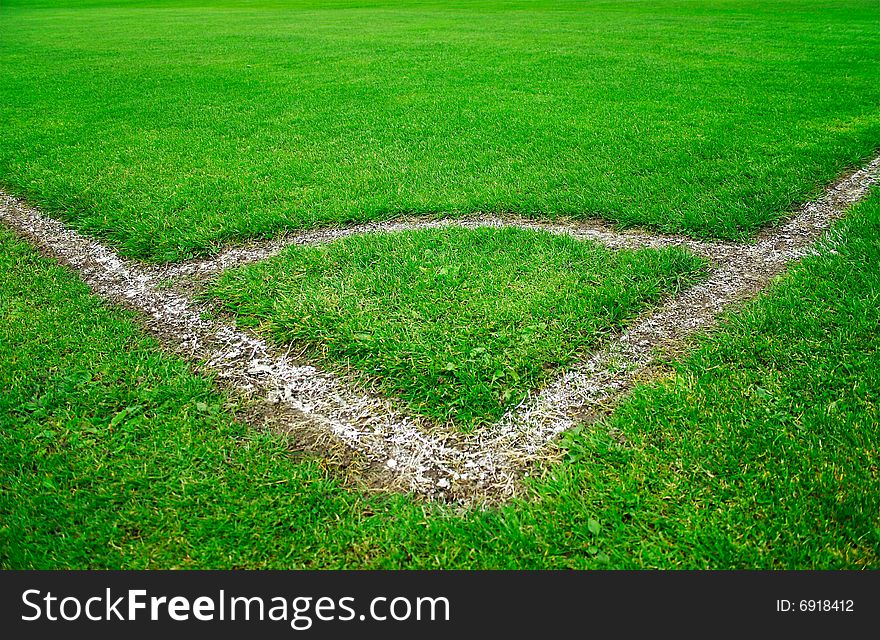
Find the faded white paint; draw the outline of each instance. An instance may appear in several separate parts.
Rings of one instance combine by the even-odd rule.
[[[711,324],[719,313],[734,302],[755,294],[770,278],[782,272],[791,261],[799,259],[846,208],[864,196],[880,175],[879,158],[833,186],[818,200],[806,205],[786,223],[761,233],[754,242],[743,244],[697,242],[686,238],[614,231],[600,224],[547,225],[519,220],[480,217],[456,221],[446,220],[408,221],[292,234],[280,240],[228,250],[211,259],[161,267],[123,260],[108,248],[11,197],[0,198],[0,219],[49,253],[74,268],[97,294],[143,313],[147,324],[164,337],[173,336],[177,351],[207,366],[244,393],[261,396],[268,402],[283,403],[303,414],[317,426],[378,463],[394,478],[391,485],[421,494],[466,500],[497,499],[512,495],[522,474],[556,435],[572,427],[592,407],[602,407],[627,388],[658,351]],[[311,366],[298,364],[262,340],[223,321],[208,319],[207,306],[161,284],[168,278],[216,272],[231,266],[267,258],[288,245],[324,242],[355,233],[387,232],[452,225],[470,228],[508,226],[546,230],[600,242],[612,248],[683,246],[714,259],[716,268],[707,280],[685,291],[639,321],[583,363],[579,363],[505,415],[496,425],[468,434],[438,430],[424,420],[406,413],[391,400],[358,392],[338,377]]]

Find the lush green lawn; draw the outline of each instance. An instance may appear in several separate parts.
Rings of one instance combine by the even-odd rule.
[[[350,237],[319,247],[292,247],[273,259],[225,273],[211,291],[242,323],[259,324],[284,342],[291,342],[331,367],[358,374],[361,380],[390,395],[400,396],[413,410],[440,422],[454,421],[464,428],[497,420],[508,407],[517,405],[528,391],[590,349],[602,337],[652,303],[696,279],[704,261],[679,249],[614,252],[595,244],[548,233],[517,229],[445,229]]]
[[[208,1],[55,1],[5,0],[0,7],[0,185],[120,244],[129,255],[168,259],[209,250],[236,237],[275,234],[286,228],[392,217],[404,211],[448,215],[474,211],[512,211],[534,216],[593,216],[709,236],[736,237],[772,220],[874,150],[880,138],[880,7],[875,0],[659,0],[639,2],[494,1],[398,2]]]
[[[835,249],[812,257],[741,314],[729,317],[667,381],[639,388],[609,421],[567,437],[568,458],[531,486],[531,500],[462,515],[445,508],[343,488],[317,462],[288,455],[281,440],[234,423],[223,398],[209,384],[140,333],[125,312],[99,304],[73,275],[0,230],[0,387],[0,564],[5,567],[510,567],[880,568],[880,333],[880,197],[875,196],[844,223]]]
[[[880,8],[875,0],[717,0],[621,2],[393,2],[5,0],[0,5],[0,185],[116,243],[129,255],[165,260],[211,251],[224,241],[300,227],[393,217],[400,213],[516,212],[537,217],[601,215],[620,222],[715,237],[742,237],[875,151],[880,139]],[[288,442],[233,421],[234,406],[210,383],[142,334],[128,313],[95,300],[76,277],[0,228],[0,563],[2,567],[725,568],[880,568],[880,193],[840,224],[837,245],[810,258],[702,342],[665,380],[638,387],[609,420],[565,435],[565,460],[530,482],[527,500],[469,513],[346,487],[321,461],[290,453]],[[468,425],[491,419],[543,377],[543,365],[562,366],[601,334],[695,273],[697,260],[679,252],[611,252],[536,232],[447,230],[350,238],[324,247],[290,250],[272,261],[224,275],[214,290],[233,310],[343,368],[350,365],[421,412]]]

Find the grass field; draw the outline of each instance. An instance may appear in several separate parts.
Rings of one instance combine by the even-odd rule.
[[[361,381],[385,393],[403,398],[411,409],[442,423],[452,421],[465,428],[497,421],[506,409],[518,404],[527,392],[587,352],[603,337],[652,303],[697,280],[704,262],[680,249],[611,252],[601,246],[543,232],[517,229],[448,229],[350,237],[321,247],[295,247],[270,260],[227,272],[212,289],[226,310],[234,311],[242,324],[258,324],[283,343],[290,342],[333,369],[359,374]]]
[[[532,498],[487,511],[461,512],[341,487],[319,461],[290,454],[282,440],[233,422],[224,398],[134,327],[128,314],[99,304],[72,274],[5,233],[0,231],[0,377],[0,557],[5,567],[173,567],[640,568],[851,568],[880,566],[880,466],[880,365],[880,304],[880,197],[875,195],[842,226],[838,244],[806,262],[741,313],[733,316],[664,382],[640,387],[610,420],[566,437],[567,459],[529,489]]]
[[[482,212],[548,219],[593,219],[713,239],[744,240],[880,150],[880,7],[875,0],[414,1],[194,0],[1,0],[0,5],[0,186],[133,258],[164,262],[215,253],[225,244],[302,229],[409,216],[453,217]],[[536,466],[516,499],[486,508],[451,506],[363,486],[291,436],[243,423],[241,401],[148,335],[132,313],[96,298],[76,275],[0,225],[0,568],[793,568],[880,568],[880,192],[877,188],[832,231],[831,238],[753,301],[723,315],[718,328],[698,336],[679,359],[653,366],[613,412],[561,435],[562,460]],[[235,319],[388,396],[447,427],[482,428],[657,301],[705,275],[706,263],[681,249],[618,251],[534,230],[449,228],[351,236],[318,246],[290,247],[274,257],[192,285]]]
[[[520,213],[537,217],[595,217],[712,237],[736,238],[772,221],[874,150],[880,137],[880,34],[876,1],[718,0],[619,2],[422,2],[140,1],[38,2],[6,0],[0,8],[0,184],[89,231],[112,240],[130,255],[164,260],[210,251],[223,241],[299,227],[388,218],[404,212],[447,216],[476,211]]]

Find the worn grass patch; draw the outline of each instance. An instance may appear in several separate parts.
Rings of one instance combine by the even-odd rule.
[[[536,217],[595,216],[672,231],[733,239],[781,216],[797,201],[808,199],[845,169],[872,154],[880,138],[880,33],[876,0],[658,0],[638,2],[502,1],[231,1],[5,0],[0,15],[0,184],[85,230],[113,240],[130,256],[169,259],[209,251],[231,239],[275,234],[290,228],[390,218],[402,213],[512,212]]]
[[[587,352],[599,339],[650,304],[697,278],[705,262],[681,249],[614,252],[595,244],[549,233],[517,229],[472,229],[449,228],[354,236],[320,246],[294,247],[267,261],[229,271],[211,288],[211,293],[243,321],[270,331],[278,341],[290,342],[336,370],[351,371],[386,394],[399,396],[415,411],[442,423],[452,421],[464,427],[493,422],[547,377]]]

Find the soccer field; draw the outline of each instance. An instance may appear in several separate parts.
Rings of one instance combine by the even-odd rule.
[[[13,0],[0,6],[0,565],[6,568],[302,568],[880,568],[880,407],[878,277],[880,141],[880,8],[872,1],[396,2]]]

